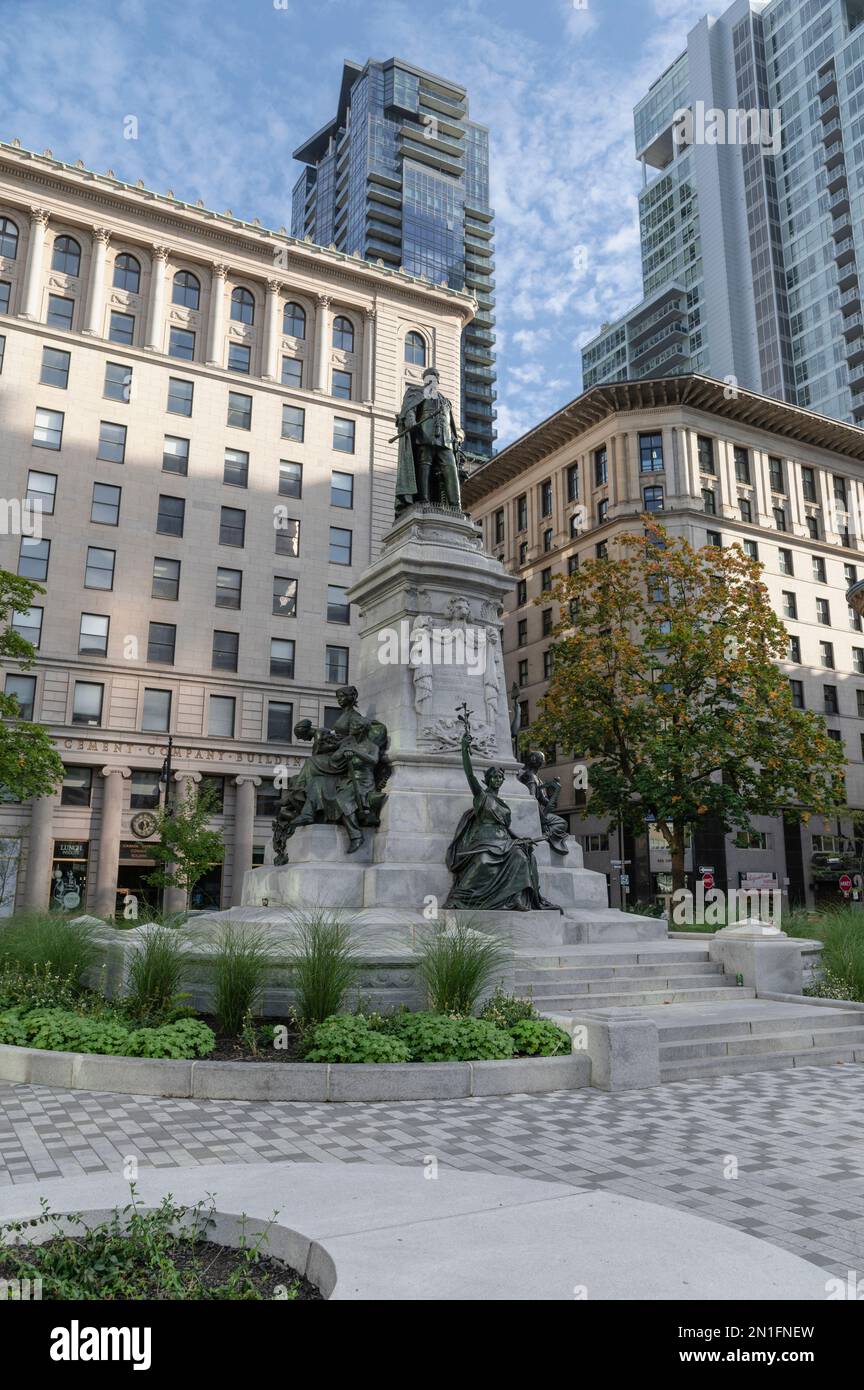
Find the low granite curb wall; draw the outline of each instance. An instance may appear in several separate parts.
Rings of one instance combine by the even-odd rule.
[[[187,1098],[317,1102],[429,1100],[546,1092],[591,1086],[591,1065],[587,1054],[475,1062],[382,1064],[258,1063],[133,1058],[64,1052],[0,1045],[0,1079],[14,1083],[129,1094]]]

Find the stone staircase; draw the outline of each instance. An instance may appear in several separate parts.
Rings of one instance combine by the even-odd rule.
[[[648,1016],[659,1030],[660,1082],[790,1067],[864,1062],[864,1009],[842,1004],[785,1002],[756,996],[755,989],[737,986],[735,976],[725,975],[721,964],[711,961],[707,941],[656,940],[516,948],[515,989],[518,994],[531,995],[539,1011],[568,1027],[595,1014],[609,1022]]]

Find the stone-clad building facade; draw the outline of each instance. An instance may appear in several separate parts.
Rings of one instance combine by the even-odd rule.
[[[136,838],[130,820],[156,804],[169,733],[178,795],[203,776],[217,779],[226,845],[225,863],[204,882],[198,900],[215,905],[238,902],[243,870],[261,859],[273,812],[273,764],[299,765],[309,746],[292,742],[297,719],[330,719],[335,689],[353,676],[356,625],[346,597],[392,523],[396,459],[393,421],[406,384],[433,363],[458,409],[461,331],[475,309],[470,296],[196,206],[8,144],[0,149],[0,567],[41,582],[47,591],[14,623],[39,649],[32,672],[6,669],[6,688],[55,738],[68,772],[62,790],[31,805],[5,801],[0,808],[2,911],[63,901],[107,913],[150,872],[146,839]]]
[[[847,606],[846,589],[864,574],[864,430],[697,375],[596,386],[520,438],[473,475],[465,490],[466,504],[483,525],[487,548],[512,571],[518,586],[508,600],[504,647],[507,682],[518,684],[524,726],[534,721],[550,672],[551,629],[558,618],[558,606],[533,604],[553,578],[608,550],[643,512],[657,512],[672,535],[684,535],[693,546],[739,544],[764,565],[763,580],[790,633],[789,658],[783,668],[802,707],[824,713],[833,736],[843,743],[848,761],[847,791],[850,808],[864,808],[864,635],[861,618]],[[759,817],[746,836],[723,835],[717,827],[704,826],[688,855],[689,869],[711,868],[720,889],[773,882],[801,902],[837,894],[838,875],[844,868],[860,877],[864,831],[849,818],[825,822],[821,817],[802,828]],[[670,865],[665,846],[651,829],[621,849],[607,824],[589,816],[584,792],[574,788],[570,750],[557,749],[555,772],[563,780],[560,807],[585,849],[585,866],[609,873],[613,904],[618,898],[616,859],[630,859],[630,896],[645,899],[663,890]]]

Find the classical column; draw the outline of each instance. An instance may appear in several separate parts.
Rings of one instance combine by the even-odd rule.
[[[104,301],[104,291],[105,269],[107,247],[111,234],[105,227],[93,227],[92,246],[86,315],[86,320],[83,333],[95,336],[102,336]]]
[[[29,238],[22,299],[19,316],[28,319],[38,319],[38,314],[44,252],[45,234],[50,213],[45,209],[34,206],[30,210]]]
[[[839,542],[839,533],[837,527],[837,510],[833,492],[833,482],[827,470],[823,468],[816,468],[817,496],[820,502],[822,513],[824,539],[835,544]]]
[[[255,789],[262,784],[262,777],[250,775],[240,775],[235,778],[236,794],[232,873],[232,891],[231,900],[232,906],[241,906],[242,898],[243,878],[246,870],[252,866],[253,839],[256,796]]]
[[[167,270],[168,248],[157,244],[153,249],[147,330],[146,335],[145,348],[152,351],[163,351],[166,274]]]
[[[179,806],[187,799],[195,785],[201,781],[201,773],[178,771],[173,774],[176,785],[174,806]],[[187,894],[181,887],[165,887],[163,897],[163,912],[168,913],[181,913],[187,908]]]
[[[372,403],[374,396],[374,376],[376,313],[375,309],[366,308],[364,318],[363,367],[362,388],[362,399],[364,403]]]
[[[786,464],[786,477],[790,503],[791,519],[791,528],[794,535],[803,536],[806,532],[806,524],[804,520],[804,511],[801,474],[799,465],[795,460],[787,459]]]
[[[123,794],[123,782],[131,777],[131,768],[106,766],[100,771],[104,781],[95,893],[95,899],[90,910],[97,916],[113,920],[116,909],[116,895]]]
[[[267,289],[265,307],[264,334],[262,364],[262,375],[265,380],[274,381],[278,379],[278,318],[281,281],[272,279],[267,281]]]
[[[211,272],[207,350],[206,359],[207,365],[220,367],[224,366],[224,311],[226,280],[228,272],[227,264],[217,262],[212,265]]]
[[[318,307],[316,319],[315,364],[315,373],[314,390],[327,394],[329,387],[327,378],[330,332],[330,319],[329,308],[332,298],[320,293],[316,298]]]
[[[34,799],[31,805],[31,814],[28,843],[27,872],[23,898],[23,908],[34,910],[45,910],[49,906],[53,836],[53,821],[56,804],[56,796],[52,794]]]

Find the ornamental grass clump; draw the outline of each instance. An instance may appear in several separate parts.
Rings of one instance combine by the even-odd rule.
[[[469,917],[457,917],[453,922],[423,937],[415,948],[418,975],[424,987],[429,1009],[435,1013],[473,1015],[479,1000],[498,974],[510,964],[512,953],[507,945],[493,934],[476,930]]]
[[[338,1013],[348,992],[357,982],[361,964],[352,919],[337,910],[320,907],[291,912],[293,936],[287,947],[287,959],[291,970],[296,1009],[301,1026],[309,1028]]]
[[[94,934],[95,924],[82,920],[70,919],[59,913],[26,912],[16,914],[0,924],[0,970],[17,967],[24,971],[36,970],[47,971],[77,988],[85,971],[95,962],[97,950]]]
[[[180,928],[164,924],[155,924],[148,927],[146,934],[132,957],[127,982],[127,1007],[132,1015],[144,1022],[160,1023],[178,1007],[181,980],[184,964],[185,934]]]
[[[826,909],[814,915],[796,912],[783,916],[782,927],[791,936],[809,938],[821,941],[824,947],[821,958],[823,973],[823,987],[830,986],[832,993],[824,996],[864,1002],[864,910],[858,907],[840,906]]]
[[[230,922],[214,941],[214,1011],[221,1031],[226,1035],[239,1036],[247,1019],[257,1009],[268,976],[274,963],[272,934],[264,928],[248,924]]]

